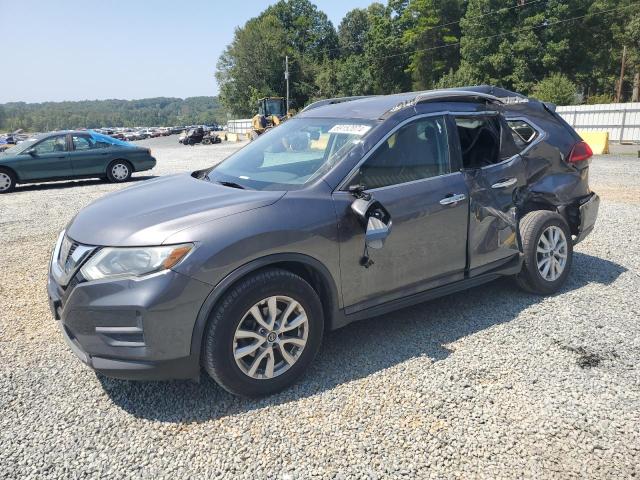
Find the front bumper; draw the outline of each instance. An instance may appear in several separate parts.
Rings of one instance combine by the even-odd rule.
[[[127,379],[156,380],[188,378],[198,378],[200,369],[198,359],[191,354],[191,342],[197,315],[211,289],[209,285],[176,272],[169,270],[140,279],[121,279],[77,283],[73,281],[65,288],[58,284],[51,274],[48,281],[48,295],[51,309],[66,342],[74,353],[81,361],[97,371],[108,376]]]
[[[592,194],[582,200],[578,206],[580,217],[580,223],[578,229],[578,233],[574,241],[574,245],[581,241],[593,231],[599,210],[600,200],[599,196],[593,192]]]

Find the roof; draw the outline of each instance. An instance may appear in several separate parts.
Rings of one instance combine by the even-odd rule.
[[[434,101],[438,100],[445,101],[460,100],[466,98],[470,101],[476,100],[489,101],[528,101],[526,96],[497,87],[487,86],[470,86],[456,88],[402,93],[398,94],[361,97],[331,99],[319,102],[311,105],[296,116],[303,117],[340,118],[357,118],[371,120],[378,120],[393,110],[397,110],[410,105],[417,101]]]

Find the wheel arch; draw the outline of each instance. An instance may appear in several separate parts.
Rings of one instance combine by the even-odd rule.
[[[210,316],[217,304],[226,292],[245,277],[258,271],[268,268],[280,268],[299,275],[312,286],[320,298],[323,308],[325,331],[331,330],[340,325],[339,319],[341,315],[339,304],[339,298],[336,283],[328,268],[318,260],[305,254],[285,253],[271,255],[248,262],[229,274],[215,286],[205,301],[198,314],[193,331],[191,343],[191,357],[200,359],[204,332]]]
[[[539,197],[534,198],[530,198],[523,202],[518,207],[518,211],[517,215],[519,220],[523,218],[527,214],[533,211],[543,210],[555,212],[561,215],[565,220],[569,226],[572,235],[578,235],[579,231],[580,220],[579,209],[574,205],[555,205],[546,199]]]
[[[18,181],[20,180],[20,177],[15,169],[7,165],[1,164],[0,165],[0,169],[9,171],[10,172],[15,176],[17,182]]]

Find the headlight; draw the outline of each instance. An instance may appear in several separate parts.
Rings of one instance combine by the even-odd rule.
[[[194,248],[194,244],[184,244],[179,245],[152,247],[134,247],[116,248],[108,247],[102,249],[87,261],[80,271],[83,277],[88,280],[94,280],[113,277],[134,276],[141,276],[171,268],[184,259]]]

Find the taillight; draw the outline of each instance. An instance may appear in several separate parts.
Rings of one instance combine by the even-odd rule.
[[[574,146],[567,160],[568,163],[575,164],[587,160],[593,156],[593,153],[589,145],[585,141],[580,141]]]

